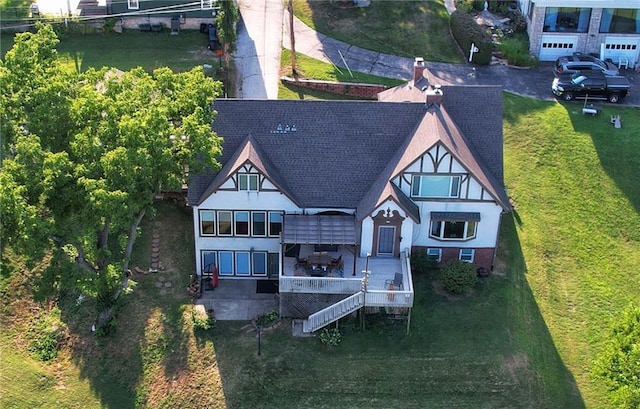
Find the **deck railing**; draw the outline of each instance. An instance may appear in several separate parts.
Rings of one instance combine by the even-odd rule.
[[[365,297],[363,292],[359,292],[309,316],[303,323],[303,332],[310,333],[315,331],[343,317],[352,313],[365,305]]]
[[[365,295],[365,305],[368,307],[413,307],[414,292],[406,291],[400,291],[396,290],[392,291],[368,290]]]
[[[314,277],[281,276],[279,282],[279,291],[293,293],[312,293],[335,294],[353,294],[361,290],[361,279],[357,278]]]

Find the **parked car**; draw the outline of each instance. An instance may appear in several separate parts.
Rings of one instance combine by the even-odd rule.
[[[552,92],[557,96],[567,101],[578,98],[603,99],[615,103],[626,96],[630,88],[629,80],[623,76],[606,76],[601,72],[589,70],[575,72],[571,74],[563,74],[559,77],[554,79],[552,83]]]
[[[598,71],[610,76],[615,76],[619,75],[619,70],[614,64],[608,61],[603,61],[595,57],[587,55],[575,55],[564,56],[557,59],[554,66],[554,75],[557,77],[565,73],[573,73],[577,71],[583,71],[587,70]]]

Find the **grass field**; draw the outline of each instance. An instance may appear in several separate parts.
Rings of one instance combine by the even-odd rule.
[[[433,275],[416,276],[416,300],[409,337],[404,334],[404,322],[371,319],[363,332],[352,321],[341,322],[343,341],[337,348],[326,347],[315,338],[292,338],[288,321],[262,335],[262,356],[256,355],[256,333],[248,323],[220,323],[210,332],[192,331],[189,299],[184,290],[194,263],[191,215],[170,206],[159,206],[157,219],[146,218],[135,251],[133,265],[149,265],[151,236],[156,228],[162,233],[161,250],[165,271],[158,275],[138,275],[136,291],[127,298],[114,334],[108,338],[96,338],[89,328],[94,318],[90,299],[76,306],[76,298],[63,298],[60,305],[67,334],[59,357],[47,365],[34,360],[27,351],[29,326],[49,309],[52,303],[37,304],[30,301],[29,291],[37,281],[37,270],[20,270],[9,278],[7,266],[3,266],[1,278],[0,392],[2,408],[122,408],[139,407],[222,408],[365,407],[496,408],[609,408],[604,388],[589,376],[592,362],[600,350],[610,320],[631,301],[640,299],[640,279],[636,272],[640,261],[640,156],[640,110],[609,105],[598,117],[583,117],[580,104],[545,102],[504,94],[505,176],[514,211],[502,224],[500,253],[495,274],[478,284],[471,296],[453,299],[442,294]],[[104,65],[106,53],[88,49],[78,53],[81,66]],[[624,128],[613,129],[608,116],[620,113]],[[135,64],[154,66],[155,57],[147,57],[148,62]],[[90,48],[93,40],[74,49]],[[115,57],[112,65],[128,63]],[[308,72],[324,71],[321,66]]]
[[[419,56],[429,61],[452,62],[462,63],[465,59],[449,32],[449,17],[442,0],[412,1],[372,1],[370,6],[362,8],[352,7],[338,7],[351,2],[321,0],[294,0],[294,14],[309,26],[322,33],[356,46],[389,54],[412,58]]]
[[[161,206],[157,220],[148,219],[143,226],[144,233],[136,247],[134,265],[147,265],[152,231],[160,228],[165,280],[172,283],[169,294],[159,295],[157,275],[137,276],[138,286],[120,314],[113,338],[96,338],[89,330],[92,305],[63,303],[63,318],[69,328],[69,339],[61,356],[51,364],[37,363],[26,353],[24,339],[15,336],[28,325],[28,315],[14,324],[9,311],[24,304],[13,303],[4,311],[0,389],[8,408],[51,407],[62,401],[68,407],[202,407],[202,401],[210,407],[363,407],[554,408],[607,407],[606,391],[589,377],[590,365],[604,339],[610,318],[631,300],[640,297],[635,267],[640,261],[638,205],[640,201],[634,170],[638,168],[638,139],[633,135],[638,109],[608,108],[597,118],[584,118],[577,104],[548,103],[505,94],[506,176],[515,211],[503,221],[498,266],[488,280],[480,282],[469,297],[449,298],[441,292],[433,275],[416,276],[416,298],[409,337],[404,334],[404,322],[371,319],[362,332],[354,322],[342,322],[343,342],[336,348],[325,347],[315,338],[293,338],[287,321],[262,336],[262,355],[258,357],[256,333],[247,323],[219,322],[214,330],[194,333],[190,324],[189,301],[183,290],[193,263],[190,216],[169,206]],[[622,115],[625,128],[614,131],[607,119],[611,109]],[[17,289],[4,292],[7,300]]]

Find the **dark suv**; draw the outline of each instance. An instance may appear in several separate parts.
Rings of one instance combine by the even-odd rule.
[[[557,59],[554,66],[554,75],[557,77],[564,73],[573,73],[579,71],[584,71],[588,70],[599,71],[608,76],[614,76],[619,75],[619,70],[615,65],[607,61],[603,61],[595,57],[587,55],[575,55],[564,56]]]

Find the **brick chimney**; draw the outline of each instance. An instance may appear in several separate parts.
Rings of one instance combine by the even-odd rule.
[[[414,61],[413,80],[414,83],[418,82],[419,80],[423,78],[423,72],[425,68],[424,59],[421,57],[416,57]]]
[[[435,105],[440,106],[442,102],[443,93],[440,85],[432,85],[425,91],[426,97],[426,106]]]

